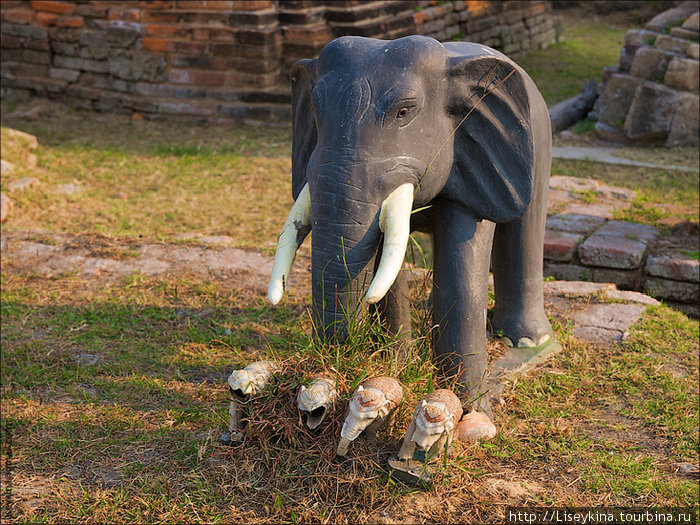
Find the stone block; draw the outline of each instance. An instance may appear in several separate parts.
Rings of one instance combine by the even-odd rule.
[[[581,236],[576,234],[551,230],[545,230],[544,255],[545,259],[562,262],[567,262],[572,260],[576,252],[576,248],[581,240]]]
[[[650,226],[617,221],[610,221],[588,238],[578,249],[579,258],[583,264],[590,266],[621,269],[635,269],[640,267],[648,244],[658,233],[658,229]]]
[[[698,93],[700,81],[700,62],[697,60],[678,57],[674,57],[669,64],[664,79],[664,83],[669,86],[678,89],[686,91],[694,91]]]
[[[548,217],[546,223],[547,230],[555,230],[565,232],[581,234],[589,234],[603,225],[607,221],[599,217],[586,215],[574,214],[559,214]]]
[[[660,32],[666,31],[673,26],[682,23],[693,11],[689,12],[685,9],[678,7],[673,7],[675,8],[668,9],[654,16],[645,26],[648,30]]]
[[[630,74],[636,77],[651,80],[657,81],[662,79],[670,62],[675,55],[665,50],[649,47],[639,49],[635,54],[630,70]]]
[[[700,318],[700,304],[685,303],[681,303],[673,301],[664,301],[668,306],[683,313],[689,317],[696,319]]]
[[[646,270],[650,275],[679,281],[700,282],[700,261],[683,257],[679,254],[665,254],[663,255],[652,255],[647,259],[646,266]]]
[[[612,283],[621,289],[630,290],[640,289],[642,279],[642,275],[640,270],[620,270],[605,268],[591,268],[591,280],[598,283]]]
[[[668,35],[659,35],[654,44],[655,48],[674,53],[680,55],[685,54],[690,44],[687,40],[682,39]]]
[[[696,31],[696,32],[700,31],[700,15],[697,11],[685,20],[681,26],[682,28]]]
[[[604,339],[609,338],[613,334],[613,340],[619,340],[625,337],[630,326],[635,323],[646,309],[646,305],[636,304],[592,304],[583,310],[576,312],[572,315],[572,319],[575,325],[574,334],[577,337],[583,337],[582,329],[588,329],[592,333],[604,334]]]
[[[624,208],[630,205],[627,203],[598,203],[572,202],[565,207],[563,211],[564,214],[586,215],[596,217],[603,219],[613,219],[615,210]]]
[[[624,38],[624,45],[631,46],[641,47],[650,45],[654,43],[658,36],[657,32],[641,29],[643,30],[636,30],[628,30]]]
[[[666,143],[666,147],[685,146],[698,146],[700,143],[700,102],[698,94],[688,93],[679,93],[678,102]]]
[[[109,61],[109,72],[115,77],[126,80],[142,80],[158,82],[166,79],[166,63],[163,57],[146,54],[133,54],[128,56],[119,57]]]
[[[670,30],[670,35],[680,38],[687,39],[697,42],[699,38],[699,32],[680,27],[675,27]]]
[[[545,295],[570,296],[586,296],[596,294],[604,294],[608,292],[616,290],[615,285],[608,283],[597,283],[572,280],[573,281],[563,280],[562,281],[548,282],[544,283],[543,287]]]
[[[552,277],[558,280],[565,281],[583,281],[590,280],[591,271],[589,269],[579,265],[571,264],[556,263],[545,261],[543,271],[545,277]]]
[[[652,306],[656,306],[660,304],[659,301],[640,292],[624,290],[605,290],[605,296],[606,298],[638,303]]]
[[[692,43],[694,44],[689,45],[687,51],[687,55],[691,58],[695,59],[696,60],[700,59],[700,44],[696,43]]]
[[[640,79],[624,74],[614,74],[606,84],[602,95],[600,99],[598,114],[601,122],[618,128],[622,128],[636,91],[638,87],[642,82]]]
[[[666,139],[669,132],[676,107],[678,98],[677,92],[666,86],[650,82],[645,82],[637,89],[624,125],[624,129],[628,138],[635,140],[655,140]]]
[[[655,278],[647,278],[644,283],[644,291],[653,297],[686,303],[698,304],[700,301],[700,284],[694,283],[683,282],[653,277]]]

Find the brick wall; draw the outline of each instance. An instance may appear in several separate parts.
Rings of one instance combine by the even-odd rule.
[[[482,42],[512,55],[549,44],[555,37],[550,2],[544,1],[408,0],[404,1],[316,0],[281,0],[187,1],[183,0],[107,1],[4,0],[1,5],[2,96],[46,96],[85,110],[130,112],[148,117],[186,117],[213,122],[235,119],[284,120],[289,118],[288,70],[296,60],[316,56],[329,40],[344,35],[394,38],[419,33],[442,40],[461,39]]]

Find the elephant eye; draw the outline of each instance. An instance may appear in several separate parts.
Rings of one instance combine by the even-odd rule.
[[[403,107],[399,109],[397,113],[397,118],[401,119],[406,117],[409,113],[409,108],[407,107]]]

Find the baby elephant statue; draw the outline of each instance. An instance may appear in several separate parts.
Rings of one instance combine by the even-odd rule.
[[[543,246],[551,156],[551,128],[546,104],[530,77],[506,56],[481,44],[462,42],[441,43],[425,36],[411,36],[389,41],[360,37],[341,37],[327,44],[317,59],[299,61],[291,71],[293,128],[292,190],[295,201],[279,239],[268,296],[273,305],[281,300],[297,248],[312,231],[312,309],[318,337],[344,338],[347,318],[362,302],[375,304],[391,331],[410,336],[407,282],[402,267],[411,230],[432,233],[434,266],[433,309],[434,323],[439,326],[434,344],[436,364],[444,377],[457,383],[465,413],[477,409],[492,417],[486,383],[487,364],[486,343],[487,285],[490,264],[494,275],[496,303],[491,325],[513,345],[534,347],[554,343],[543,303]]]

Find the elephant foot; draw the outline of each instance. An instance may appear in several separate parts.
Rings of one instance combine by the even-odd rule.
[[[493,334],[501,334],[499,340],[504,341],[510,348],[528,348],[546,346],[554,341],[551,326],[544,311],[537,313],[527,313],[517,312],[512,314],[508,312],[504,313],[497,310],[494,314],[493,323]]]
[[[493,438],[497,432],[496,427],[487,414],[476,411],[472,411],[464,416],[455,427],[454,432],[455,438],[461,441],[469,444],[473,444],[483,440],[487,440]]]

